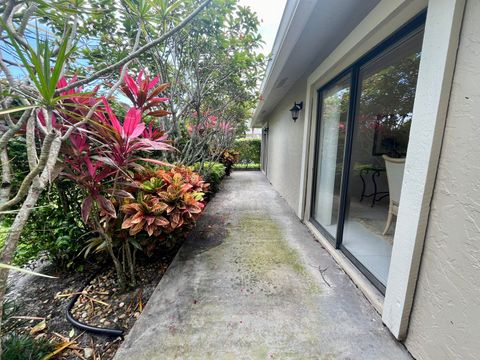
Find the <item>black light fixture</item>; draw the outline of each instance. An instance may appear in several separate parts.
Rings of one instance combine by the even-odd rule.
[[[293,121],[294,121],[295,123],[298,118],[299,113],[303,108],[303,101],[299,102],[300,103],[295,102],[293,107],[289,110],[291,112]]]

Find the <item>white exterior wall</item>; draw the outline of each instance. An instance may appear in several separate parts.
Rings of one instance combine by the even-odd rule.
[[[417,286],[406,344],[412,355],[418,359],[452,360],[454,359],[471,360],[480,358],[480,179],[480,61],[480,44],[479,40],[480,28],[480,2],[476,0],[468,0],[464,18],[440,160]]]
[[[303,132],[305,108],[300,111],[298,119],[294,123],[289,110],[295,102],[303,101],[305,107],[306,79],[302,78],[295,83],[288,93],[279,103],[274,110],[267,118],[269,131],[268,136],[268,162],[267,177],[273,186],[286,200],[295,212],[299,201],[299,190],[300,182],[299,178],[303,144]]]
[[[310,207],[316,115],[316,90],[404,23],[428,4],[426,0],[384,0],[367,17],[331,54],[308,78],[297,82],[268,118],[269,132],[268,178],[299,216],[305,215],[307,225],[361,288],[379,311],[383,311],[383,320],[397,338],[405,339],[406,346],[417,359],[480,359],[480,344],[478,337],[480,318],[480,182],[480,72],[480,22],[480,0],[468,0],[457,59],[455,63],[460,25],[462,24],[464,0],[429,0],[428,43],[424,50],[427,61],[423,67],[420,87],[422,96],[416,103],[417,130],[421,129],[409,148],[409,185],[411,201],[405,200],[399,218],[403,231],[396,233],[394,251],[395,259],[387,289],[388,297],[383,300],[363,276],[308,223]],[[304,101],[304,107],[295,125],[288,110],[295,101]],[[404,205],[415,205],[418,211],[414,212]],[[455,75],[452,88],[451,77],[454,69]],[[435,180],[439,155],[438,176]],[[414,188],[417,183],[422,189]]]

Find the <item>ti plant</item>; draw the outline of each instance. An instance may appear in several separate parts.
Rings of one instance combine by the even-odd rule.
[[[122,122],[110,105],[110,101],[104,97],[96,98],[93,92],[90,98],[82,96],[77,100],[89,104],[102,103],[95,108],[88,123],[83,124],[78,122],[79,115],[68,111],[62,112],[62,117],[67,118],[74,124],[79,124],[71,134],[63,149],[65,164],[63,175],[71,179],[84,189],[86,196],[82,204],[82,219],[99,235],[90,242],[85,254],[91,251],[106,250],[110,255],[114,264],[120,285],[123,289],[130,284],[135,286],[134,255],[139,246],[137,242],[124,236],[117,236],[119,208],[127,199],[134,199],[133,195],[125,190],[133,180],[133,174],[143,169],[144,164],[149,163],[165,164],[158,160],[144,156],[154,151],[168,151],[173,150],[162,130],[153,127],[154,119],[168,114],[163,108],[166,98],[157,96],[165,90],[166,84],[157,85],[158,81],[157,76],[150,81],[141,71],[135,82],[127,73],[122,91],[132,100],[133,106],[127,110]],[[92,108],[87,105],[82,111],[91,112]],[[123,256],[117,255],[120,248]],[[146,119],[150,120],[150,125],[146,125]],[[64,107],[68,109],[68,103]]]

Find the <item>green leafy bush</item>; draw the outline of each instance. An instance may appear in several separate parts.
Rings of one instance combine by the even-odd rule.
[[[54,345],[45,340],[35,339],[28,335],[21,335],[13,333],[4,337],[2,344],[3,360],[38,360],[42,359],[54,350]]]
[[[15,257],[15,264],[21,265],[32,259],[37,258],[40,253],[44,252],[51,261],[59,267],[68,268],[75,264],[75,260],[82,261],[81,257],[77,256],[84,245],[81,240],[87,231],[81,219],[80,213],[81,199],[81,192],[73,183],[68,181],[57,181],[56,186],[48,192],[43,194],[38,204],[38,208],[32,214],[22,234],[20,241],[20,245],[17,249]]]
[[[71,267],[76,260],[83,260],[77,256],[84,245],[80,240],[86,231],[80,215],[80,209],[82,198],[80,189],[71,181],[66,179],[57,179],[51,187],[41,195],[36,207],[33,211],[20,238],[15,254],[13,265],[23,265],[29,261],[38,258],[40,253],[44,253],[57,266],[67,268]],[[24,140],[15,138],[9,142],[8,150],[10,158],[15,158],[15,165],[12,169],[13,174],[13,191],[16,191],[28,171],[28,162],[26,156],[26,146]],[[2,247],[9,230],[14,214],[4,216],[0,225],[0,248]]]
[[[244,164],[242,163],[238,163],[233,166],[234,169],[241,170],[246,169],[253,170],[259,170],[260,168],[260,164],[258,163],[250,163]]]
[[[199,172],[202,175],[206,182],[210,184],[209,191],[211,193],[217,192],[220,184],[225,175],[226,171],[225,165],[221,163],[215,162],[205,162],[202,168],[200,163],[196,163],[194,166],[195,171]]]
[[[256,164],[260,163],[261,143],[261,139],[255,138],[243,138],[235,140],[234,149],[240,153],[240,157],[239,162],[241,164]]]

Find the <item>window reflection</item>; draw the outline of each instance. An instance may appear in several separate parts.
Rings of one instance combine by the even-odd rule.
[[[394,45],[360,68],[359,79],[359,90],[360,94],[357,107],[351,153],[351,167],[349,177],[345,220],[342,243],[343,249],[356,260],[382,284],[386,284],[395,229],[395,221],[403,177],[404,159],[407,153],[408,144],[418,72],[423,32],[418,32]],[[387,167],[384,155],[394,159],[394,166]]]
[[[320,102],[321,110],[319,126],[319,137],[317,159],[316,189],[312,214],[313,219],[317,222],[334,237],[336,236],[339,210],[341,178],[343,169],[344,154],[346,127],[350,98],[350,89],[351,77],[348,76],[341,79],[330,87],[322,91],[320,95]]]

